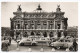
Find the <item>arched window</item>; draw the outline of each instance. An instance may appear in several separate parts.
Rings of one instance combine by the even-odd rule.
[[[24,37],[28,37],[28,35],[26,31],[24,34]]]
[[[40,36],[40,32],[37,32],[36,35]]]
[[[18,31],[16,31],[16,34],[19,35],[21,33]]]
[[[32,30],[31,35],[34,35],[34,32]]]
[[[49,36],[52,37],[53,37],[53,32],[50,32]]]
[[[58,37],[61,37],[61,31],[58,31]]]
[[[57,24],[58,29],[60,29],[60,25],[62,24]]]

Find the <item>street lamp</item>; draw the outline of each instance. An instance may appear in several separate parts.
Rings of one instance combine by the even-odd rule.
[[[42,43],[41,52],[45,51],[43,49],[43,41]]]
[[[17,49],[15,50],[19,50],[19,41],[17,41]]]
[[[24,36],[24,18],[23,20],[23,38]]]

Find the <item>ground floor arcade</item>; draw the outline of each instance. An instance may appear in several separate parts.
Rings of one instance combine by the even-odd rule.
[[[61,37],[63,34],[64,36],[64,30],[14,30],[14,38],[20,37],[19,38],[32,36],[45,37],[56,37],[54,36]]]

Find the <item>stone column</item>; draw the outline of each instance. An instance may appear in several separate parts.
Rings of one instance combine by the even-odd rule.
[[[52,29],[54,29],[54,20],[52,23]]]
[[[16,31],[14,31],[14,39],[16,39]]]
[[[49,19],[47,22],[47,29],[49,29]]]
[[[21,30],[21,40],[23,38],[23,34]]]
[[[15,26],[17,30],[18,28],[17,23]]]
[[[21,30],[22,28],[22,20],[21,22]]]
[[[47,22],[47,30],[48,28],[48,20]]]
[[[35,21],[35,29],[37,29],[37,21]]]
[[[61,22],[61,30],[62,28],[62,20]]]
[[[36,30],[38,28],[38,24],[36,20]]]
[[[64,29],[64,24],[62,20],[62,29]]]
[[[43,21],[41,21],[41,29],[43,29]]]
[[[31,27],[31,25],[29,24],[31,24],[29,20],[28,22],[28,29],[32,28]]]
[[[55,19],[54,21],[54,30],[55,28]]]
[[[21,20],[20,22],[20,30],[21,28]]]
[[[16,29],[15,26],[16,25],[14,21],[14,29]]]
[[[32,36],[31,35],[31,31],[28,31],[28,35]]]
[[[49,33],[51,32],[47,31],[47,37],[49,37]]]
[[[40,34],[42,35],[40,37],[44,36],[43,35],[41,30]]]
[[[34,22],[34,30],[35,28],[35,20]]]
[[[36,36],[36,32],[34,32],[34,36]]]
[[[22,21],[22,30],[24,26],[24,21]]]

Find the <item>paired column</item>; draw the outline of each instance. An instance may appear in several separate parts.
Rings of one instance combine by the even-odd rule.
[[[51,32],[47,31],[47,37],[49,37],[49,33]]]
[[[49,29],[49,20],[47,20],[47,29]]]
[[[21,31],[21,35],[20,33],[21,36],[21,40],[23,37],[23,33]]]
[[[14,39],[16,39],[16,31],[14,31]]]
[[[61,30],[62,28],[62,20],[61,22]]]
[[[43,21],[41,21],[41,29],[43,29]]]
[[[31,27],[31,24],[29,20],[28,22],[28,29],[32,28]]]
[[[37,29],[37,21],[35,21],[35,29]]]
[[[20,22],[20,30],[21,28],[21,20]]]
[[[55,28],[55,19],[54,21],[54,30]]]
[[[14,21],[14,29],[16,29],[16,25]]]

